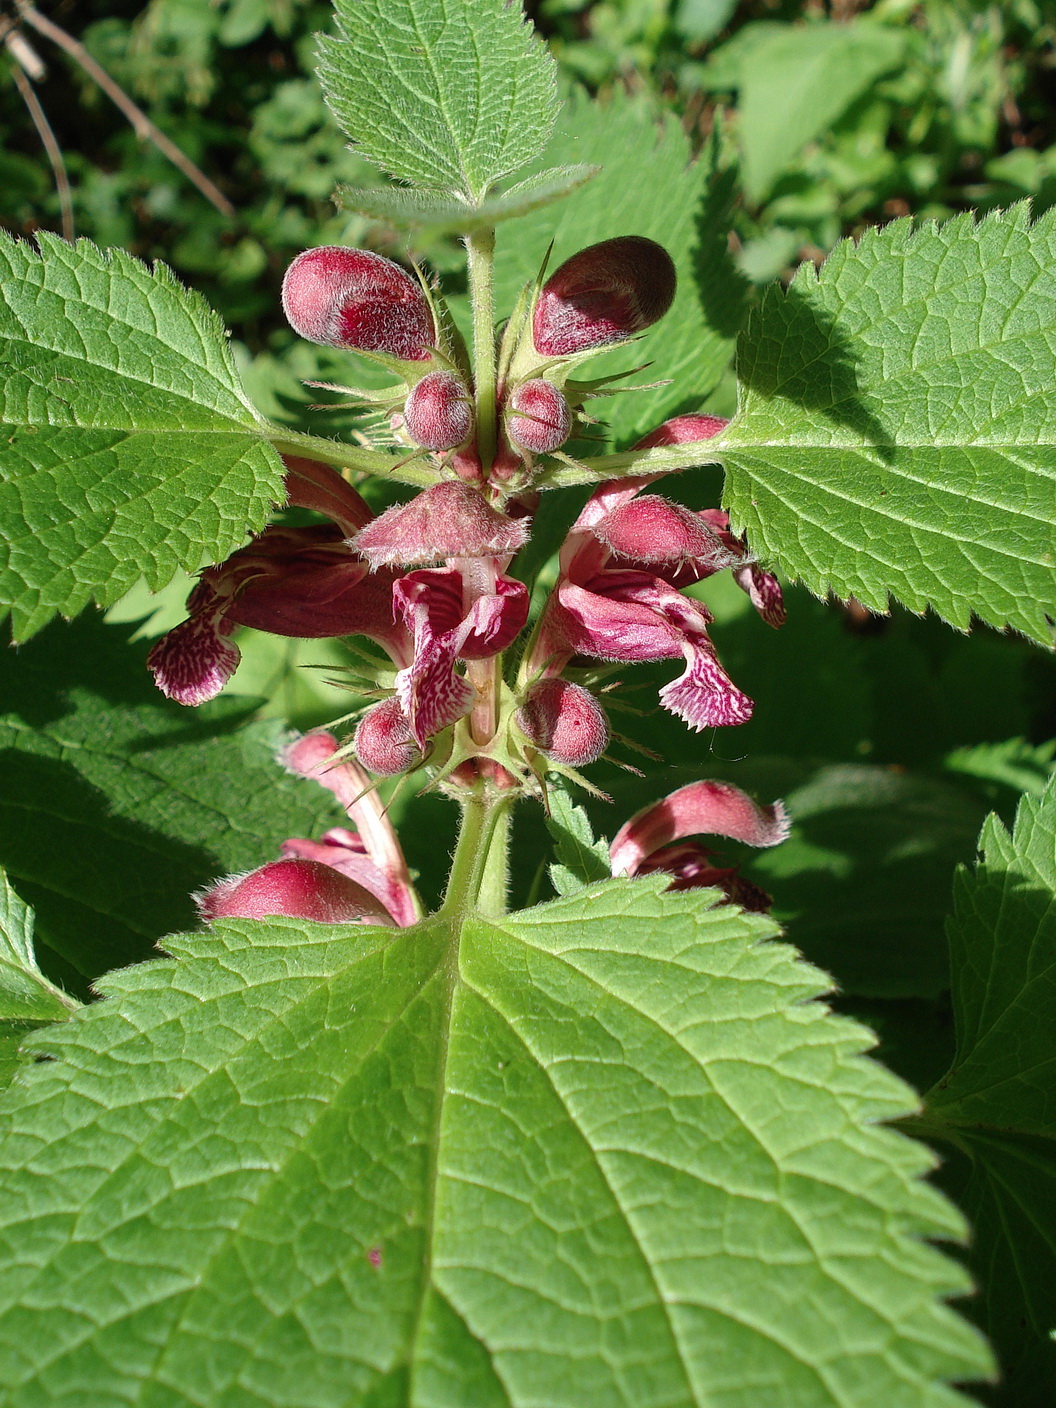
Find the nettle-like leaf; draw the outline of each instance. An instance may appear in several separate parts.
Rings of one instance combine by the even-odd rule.
[[[439,193],[401,188],[358,188],[339,186],[334,193],[334,201],[349,211],[392,224],[425,227],[436,233],[447,230],[466,232],[518,217],[563,198],[598,174],[599,167],[582,164],[546,170],[473,205]]]
[[[777,943],[770,920],[707,904],[709,895],[662,895],[654,882],[608,882],[537,909],[498,919],[432,920],[407,932],[237,920],[167,944],[175,956],[111,975],[102,986],[108,1000],[32,1040],[34,1051],[57,1058],[24,1071],[8,1097],[0,1155],[0,1370],[11,1408],[74,1397],[90,1383],[94,1403],[287,1405],[298,1408],[635,1405],[757,1407],[764,1401],[865,1407],[964,1404],[943,1382],[987,1373],[983,1343],[937,1298],[967,1288],[962,1272],[921,1238],[961,1236],[960,1216],[919,1177],[930,1162],[923,1147],[877,1124],[912,1107],[910,1090],[862,1055],[869,1033],[815,1002],[825,979]]]
[[[1056,617],[1056,399],[1056,212],[1032,224],[1025,204],[975,223],[970,214],[914,232],[905,220],[838,246],[819,273],[804,265],[787,290],[772,288],[750,320],[738,353],[741,410],[722,442],[730,513],[754,546],[815,592],[856,597],[872,610],[885,610],[890,594],[919,613],[929,606],[962,630],[974,615],[998,627],[1009,625],[1036,640],[1051,644],[1050,620]]]
[[[554,863],[549,866],[549,876],[555,891],[563,896],[592,883],[610,877],[612,872],[607,842],[595,839],[589,818],[583,808],[574,803],[568,793],[558,787],[549,792],[546,828],[553,841]]]
[[[953,1146],[947,1177],[977,1229],[970,1262],[986,1293],[976,1311],[1001,1353],[1003,1375],[1017,1408],[1041,1408],[1050,1403],[1056,1368],[1056,1348],[1050,1336],[1056,1324],[1056,781],[1051,780],[1042,796],[1024,796],[1011,835],[996,817],[988,819],[980,839],[982,861],[973,871],[959,870],[954,884],[954,912],[949,924],[958,1048],[950,1071],[927,1096],[924,1128]]]
[[[599,164],[601,173],[554,208],[539,210],[499,228],[496,246],[496,308],[509,312],[522,286],[535,277],[552,239],[551,271],[582,248],[605,239],[634,233],[660,242],[674,258],[680,280],[675,301],[663,320],[642,338],[587,363],[584,377],[620,372],[648,362],[648,370],[627,384],[671,379],[670,385],[588,402],[588,410],[608,425],[613,442],[623,447],[677,411],[699,405],[727,369],[744,311],[744,284],[727,251],[727,216],[732,190],[728,176],[715,170],[706,153],[694,162],[688,140],[673,115],[659,113],[651,99],[617,94],[602,105],[577,92],[564,107],[544,159],[547,165],[575,162]]]
[[[162,264],[149,269],[121,250],[104,254],[85,239],[72,246],[41,231],[41,253],[0,233],[0,356],[3,366],[0,520],[5,526],[0,553],[0,608],[10,607],[17,638],[27,638],[58,612],[73,616],[91,599],[110,605],[143,576],[153,590],[164,586],[180,567],[189,570],[222,558],[244,541],[247,528],[261,528],[273,503],[284,500],[281,461],[262,437],[262,423],[241,389],[221,322],[199,295],[183,288]]]
[[[522,15],[520,5],[509,0],[335,0],[337,38],[321,38],[319,75],[332,112],[362,153],[397,178],[431,189],[458,192],[473,204],[481,200],[491,185],[532,162],[546,143],[557,109],[555,63]]]
[[[18,1065],[18,1048],[25,1036],[42,1025],[67,1019],[78,1004],[48,980],[37,965],[33,942],[33,912],[16,894],[2,868],[0,868],[0,1086],[6,1086]]]
[[[68,625],[57,622],[25,646],[0,677],[0,862],[36,913],[37,951],[45,973],[85,997],[89,981],[112,968],[150,956],[160,935],[196,921],[190,892],[225,874],[251,868],[277,856],[286,837],[316,835],[345,817],[323,787],[284,774],[273,758],[282,731],[277,721],[250,722],[256,699],[228,697],[195,712],[170,703],[157,692],[145,666],[146,644],[128,642],[129,627],[108,626],[89,614]]]

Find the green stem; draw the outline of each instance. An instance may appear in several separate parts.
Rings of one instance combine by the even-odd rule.
[[[669,473],[690,468],[722,463],[722,451],[716,440],[683,443],[679,445],[595,456],[584,457],[579,465],[566,465],[551,459],[533,482],[534,487],[546,489],[588,483],[628,474]]]
[[[496,452],[496,357],[493,276],[493,263],[495,236],[493,228],[484,228],[466,236],[470,290],[473,312],[473,352],[478,448],[485,476],[490,469]]]
[[[508,832],[507,817],[514,800],[514,793],[507,797],[495,796],[479,791],[466,800],[444,901],[439,913],[444,916],[461,917],[475,909],[492,914],[505,912],[505,884]]]
[[[480,885],[477,908],[481,914],[499,918],[507,912],[509,873],[509,845],[512,814],[512,804],[506,804],[501,800],[496,803],[497,813]]]
[[[428,467],[423,460],[409,459],[407,454],[401,455],[370,450],[359,446],[293,431],[285,427],[268,426],[264,434],[278,453],[305,457],[395,481],[425,487],[436,481],[435,469]]]

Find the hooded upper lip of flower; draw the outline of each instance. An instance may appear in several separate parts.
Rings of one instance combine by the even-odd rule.
[[[657,476],[637,476],[606,482],[594,493],[570,532],[561,552],[559,582],[548,607],[533,655],[534,664],[555,675],[574,654],[612,661],[641,661],[685,657],[685,672],[661,690],[661,702],[694,729],[745,722],[751,716],[752,704],[723,671],[706,630],[714,619],[703,603],[682,596],[678,588],[733,566],[751,589],[756,587],[755,577],[744,577],[747,565],[743,546],[728,532],[728,521],[721,511],[694,513],[655,495],[637,495]],[[767,619],[778,625],[780,590],[770,574],[763,574],[767,591],[753,594],[771,612]]]
[[[711,850],[686,838],[702,834],[728,837],[758,848],[774,846],[787,839],[791,824],[781,801],[762,807],[732,784],[704,779],[688,785],[639,810],[619,829],[610,846],[610,862],[614,876],[633,876],[661,872],[674,876],[670,888],[718,887],[743,908],[759,910],[769,908],[769,895],[739,875],[736,867],[716,867]]]

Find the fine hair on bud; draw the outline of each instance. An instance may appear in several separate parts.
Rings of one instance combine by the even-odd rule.
[[[521,383],[512,393],[507,404],[505,427],[509,441],[519,449],[535,454],[549,454],[559,448],[570,436],[572,425],[572,413],[562,392],[551,382],[540,377]]]
[[[414,767],[421,761],[422,755],[410,732],[410,725],[397,698],[392,698],[373,705],[361,718],[353,736],[353,748],[358,760],[368,771],[381,776],[391,776],[402,773]]]
[[[428,374],[415,385],[405,403],[403,413],[405,430],[415,444],[431,451],[447,451],[459,447],[468,439],[473,427],[473,408],[468,389],[460,377],[452,371],[438,370]]]
[[[337,246],[324,246],[302,252],[288,268],[282,284],[282,305],[287,318],[294,330],[310,341],[338,348],[381,353],[403,361],[424,361],[430,358],[435,337],[432,313],[419,283],[396,263],[374,252]]]
[[[543,357],[567,356],[619,342],[651,326],[669,310],[675,294],[677,279],[674,263],[661,245],[642,236],[623,236],[597,243],[572,256],[548,278],[537,298],[533,315],[533,340],[536,351]]]
[[[608,724],[603,710],[593,695],[580,685],[558,678],[541,680],[530,687],[515,717],[515,722],[529,742],[553,761],[572,767],[582,767],[597,761],[605,749],[609,736]]]

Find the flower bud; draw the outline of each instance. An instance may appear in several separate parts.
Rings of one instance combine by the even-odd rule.
[[[301,336],[323,345],[384,354],[405,361],[424,361],[430,357],[435,335],[431,310],[420,286],[400,266],[376,253],[338,246],[326,246],[304,251],[290,265],[283,280],[282,304],[289,323]]]
[[[516,552],[527,540],[530,525],[524,520],[513,520],[492,507],[478,490],[459,481],[447,481],[428,487],[407,503],[390,508],[361,530],[352,541],[355,548],[375,569],[389,565],[411,566],[458,557],[504,557]]]
[[[657,322],[672,304],[676,287],[676,272],[672,260],[662,246],[641,236],[623,236],[590,246],[570,258],[551,275],[538,295],[533,316],[533,338],[536,351],[543,357],[566,356],[619,342]]]
[[[361,718],[354,734],[353,747],[359,762],[371,772],[383,776],[392,776],[409,770],[421,760],[422,755],[411,735],[408,721],[397,698],[392,698],[373,705]]]
[[[718,571],[739,561],[739,554],[727,547],[719,535],[702,516],[683,506],[657,495],[643,494],[617,506],[594,526],[594,534],[616,555],[642,564],[663,564],[675,567],[682,562],[693,561],[712,571]]]
[[[559,678],[541,680],[530,688],[523,703],[516,713],[515,722],[530,743],[555,761],[572,767],[582,767],[594,762],[600,757],[608,741],[609,734],[606,716],[594,696],[581,686]]]
[[[225,878],[195,897],[202,918],[208,923],[223,917],[261,919],[271,916],[286,916],[331,923],[365,922],[391,924],[393,919],[380,901],[363,887],[330,866],[314,860],[288,858],[269,863],[247,874]]]
[[[403,417],[407,433],[415,444],[432,451],[444,451],[457,448],[467,440],[473,427],[473,407],[467,387],[454,372],[438,370],[427,375],[415,385],[404,406]]]
[[[730,423],[727,419],[703,414],[690,414],[672,418],[664,422],[636,443],[633,449],[643,449],[672,446],[680,444],[708,440],[720,434]]]
[[[521,449],[536,454],[550,454],[568,439],[572,425],[572,414],[564,396],[553,383],[541,378],[524,382],[514,390],[508,401],[505,426],[510,442]]]

